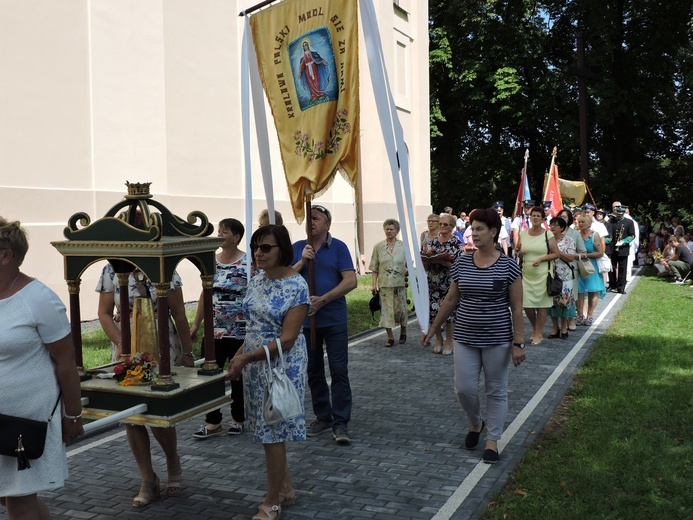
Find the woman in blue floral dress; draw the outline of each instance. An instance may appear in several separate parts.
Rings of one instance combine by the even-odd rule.
[[[286,441],[303,441],[306,437],[305,415],[273,425],[266,424],[262,412],[266,381],[266,356],[263,345],[267,346],[273,359],[278,356],[279,340],[285,356],[286,373],[297,389],[303,403],[307,376],[307,355],[305,339],[301,331],[310,303],[309,292],[306,282],[290,265],[293,258],[293,250],[288,231],[282,226],[271,225],[260,228],[252,235],[250,245],[254,265],[262,272],[251,280],[243,305],[246,316],[246,333],[244,346],[234,357],[228,369],[228,379],[237,379],[242,375],[244,383],[244,396],[247,428],[255,427],[255,440],[262,444],[265,452],[268,483],[267,494],[253,519],[272,520],[279,518],[282,508],[295,504],[296,495],[292,485],[286,458]]]

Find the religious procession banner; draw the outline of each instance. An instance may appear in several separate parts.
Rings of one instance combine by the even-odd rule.
[[[559,178],[558,183],[561,196],[564,200],[572,200],[574,205],[581,205],[586,197],[587,191],[586,183],[583,181],[571,181]]]
[[[359,139],[358,23],[357,0],[285,0],[283,2],[252,15],[250,22],[261,78],[272,112],[279,139],[282,160],[294,214],[299,223],[304,219],[306,192],[313,198],[318,196],[330,186],[336,172],[340,171],[352,186],[356,187]]]

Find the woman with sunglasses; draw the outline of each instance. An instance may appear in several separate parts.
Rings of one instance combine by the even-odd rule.
[[[286,454],[286,441],[303,441],[306,437],[305,414],[290,420],[271,425],[266,424],[263,414],[263,401],[266,385],[267,360],[264,346],[268,347],[271,358],[276,358],[280,347],[285,357],[286,374],[297,389],[302,403],[304,402],[307,373],[307,354],[305,338],[301,331],[310,303],[308,286],[302,276],[290,267],[293,257],[293,248],[288,232],[284,226],[268,225],[258,229],[251,238],[252,261],[261,272],[251,280],[243,305],[247,321],[245,341],[242,349],[237,352],[228,368],[228,378],[232,380],[243,377],[247,428],[255,428],[255,440],[263,445],[265,454],[268,486],[267,494],[252,520],[277,520],[281,515],[282,508],[295,504],[296,498],[288,468]]]
[[[448,214],[444,214],[439,217],[439,235],[431,243],[427,250],[422,250],[422,261],[427,273],[429,293],[429,323],[433,323],[437,315],[441,305],[450,287],[451,280],[450,275],[450,269],[459,255],[463,254],[463,244],[453,233],[457,219]],[[436,342],[432,353],[447,355],[453,354],[453,339],[454,317],[451,313],[445,321],[445,340],[440,329],[435,330]]]

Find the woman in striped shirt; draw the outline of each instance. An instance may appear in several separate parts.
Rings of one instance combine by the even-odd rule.
[[[451,271],[452,280],[450,289],[436,317],[423,341],[426,346],[448,316],[455,312],[454,347],[455,377],[455,392],[471,426],[465,440],[465,448],[472,450],[477,446],[482,430],[488,425],[488,430],[483,461],[490,464],[499,460],[497,443],[501,436],[507,412],[507,384],[509,361],[518,367],[525,358],[521,271],[513,260],[495,248],[501,224],[499,214],[493,209],[476,209],[470,216],[474,245],[479,248],[472,254],[458,257]],[[479,379],[483,367],[485,377],[487,402],[487,421],[482,420],[479,399]]]

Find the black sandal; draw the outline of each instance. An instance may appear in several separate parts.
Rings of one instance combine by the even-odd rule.
[[[407,339],[407,335],[406,334],[404,335],[400,335],[399,340],[399,344],[403,344],[405,343]]]
[[[556,333],[549,334],[548,338],[551,339],[555,339],[560,337],[561,336],[560,332],[556,332]]]
[[[385,347],[391,347],[393,346],[395,342],[394,338],[389,338],[385,344]]]

